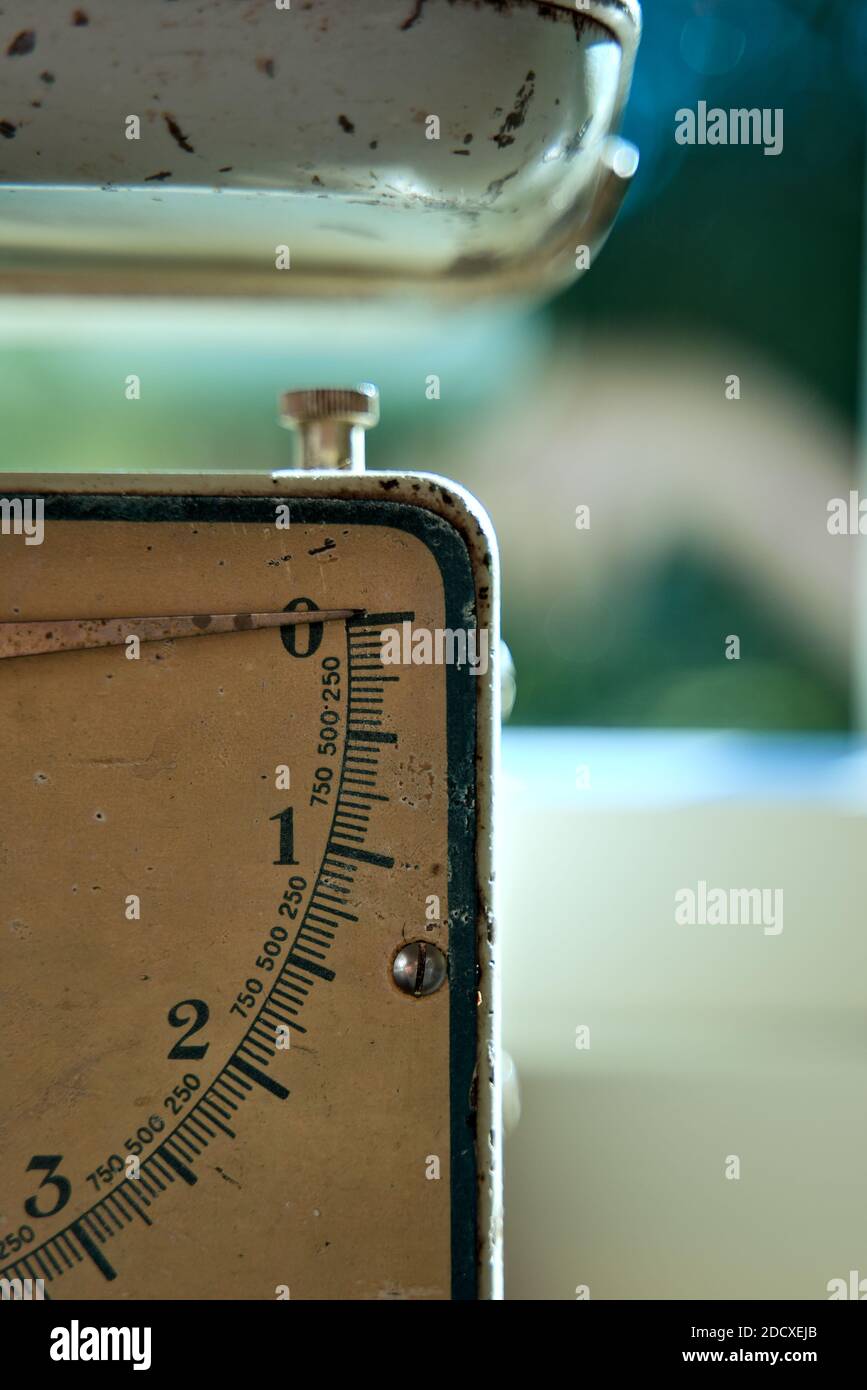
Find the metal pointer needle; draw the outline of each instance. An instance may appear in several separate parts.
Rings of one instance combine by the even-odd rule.
[[[11,657],[123,645],[128,637],[137,636],[142,642],[187,637],[193,637],[287,626],[338,621],[354,617],[364,610],[348,608],[329,610],[300,610],[289,612],[215,614],[97,619],[69,619],[16,622],[0,622],[0,659]]]

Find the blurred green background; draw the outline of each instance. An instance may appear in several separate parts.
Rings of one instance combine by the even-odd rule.
[[[13,300],[0,309],[0,467],[8,471],[266,470],[290,466],[291,442],[275,424],[277,392],[291,386],[373,379],[383,392],[383,422],[368,444],[369,467],[437,471],[465,483],[488,508],[501,538],[505,631],[519,671],[516,723],[844,730],[853,723],[854,546],[826,533],[826,502],[856,485],[864,201],[867,5],[846,0],[651,0],[625,132],[643,151],[637,184],[599,264],[574,288],[533,313],[504,308],[440,318],[407,308],[360,317],[302,306],[257,312],[167,304],[47,307]],[[754,147],[681,147],[674,141],[675,111],[703,99],[711,105],[783,108],[785,145],[777,159]],[[133,372],[141,378],[141,400],[127,401],[123,384]],[[575,507],[590,506],[591,528],[575,530]],[[728,375],[741,378],[741,400],[725,399]],[[741,660],[724,659],[728,636],[740,637]],[[440,400],[426,399],[431,374],[441,380]]]

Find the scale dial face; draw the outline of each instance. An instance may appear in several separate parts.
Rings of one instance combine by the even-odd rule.
[[[129,646],[9,658],[0,662],[0,735],[6,755],[0,817],[0,955],[4,1102],[0,1119],[0,1276],[42,1279],[51,1299],[432,1299],[475,1296],[476,1218],[472,1099],[478,1006],[475,941],[475,685],[467,666],[382,664],[383,628],[465,628],[475,609],[474,577],[466,546],[452,525],[423,508],[364,499],[59,495],[46,498],[43,544],[4,534],[0,543],[2,620],[276,611],[290,605],[363,610],[351,621],[144,643],[135,659]],[[402,992],[393,981],[394,954],[416,940],[439,946],[449,959],[447,983],[423,998]],[[277,526],[277,506],[289,501],[289,527]]]

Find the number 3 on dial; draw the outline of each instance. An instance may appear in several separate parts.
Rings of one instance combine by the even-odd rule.
[[[27,1171],[38,1170],[45,1170],[46,1175],[43,1179],[39,1190],[50,1185],[58,1189],[55,1203],[49,1210],[39,1210],[37,1203],[37,1194],[27,1199],[24,1204],[25,1211],[30,1217],[42,1219],[54,1216],[66,1205],[71,1194],[71,1184],[68,1179],[60,1175],[54,1175],[57,1168],[62,1161],[62,1156],[33,1156],[27,1166]]]

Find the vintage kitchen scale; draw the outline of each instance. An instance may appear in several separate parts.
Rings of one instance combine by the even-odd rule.
[[[363,472],[363,430],[377,418],[374,390],[291,391],[281,412],[301,433],[299,468],[277,474],[19,475],[4,456],[0,548],[0,730],[4,751],[0,854],[3,1104],[0,1119],[0,1278],[41,1281],[50,1299],[469,1299],[501,1296],[500,1083],[491,837],[499,690],[496,548],[487,520],[459,485],[419,472]],[[635,166],[634,151],[615,135],[638,42],[638,5],[622,0],[538,4],[529,0],[245,0],[11,1],[0,16],[0,290],[8,303],[44,295],[84,296],[176,297],[284,301],[287,317],[323,300],[360,315],[366,300],[413,303],[535,293],[569,280],[602,242]],[[384,633],[486,635],[491,661],[383,661]]]

